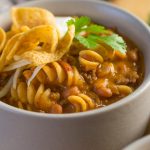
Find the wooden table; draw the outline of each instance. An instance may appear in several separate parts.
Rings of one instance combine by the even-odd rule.
[[[148,20],[149,17],[150,19],[150,0],[110,0],[111,2],[119,6],[120,7],[124,8],[128,10],[136,15],[142,19],[147,22]]]

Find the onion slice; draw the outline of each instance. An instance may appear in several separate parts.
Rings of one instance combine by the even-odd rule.
[[[44,67],[45,64],[42,65],[38,66],[34,69],[34,70],[31,77],[28,79],[27,84],[29,87],[30,85],[30,84],[32,81],[43,67]]]
[[[22,70],[24,69],[22,68],[17,68],[14,74],[13,81],[13,86],[12,84],[14,90],[15,88],[16,90],[17,84],[17,82]]]
[[[3,69],[3,73],[5,71],[9,71],[14,70],[21,67],[25,66],[29,64],[31,64],[31,62],[27,60],[23,59],[21,60],[20,60],[11,64]]]
[[[13,59],[16,61],[22,60],[20,59],[22,58],[18,55],[14,55]]]
[[[6,84],[0,91],[0,98],[4,97],[9,91],[11,87],[13,80],[13,74]]]

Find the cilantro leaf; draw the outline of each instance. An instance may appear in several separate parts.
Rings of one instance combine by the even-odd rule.
[[[105,27],[97,25],[90,25],[90,26],[86,28],[86,31],[90,33],[96,33],[94,34],[98,33],[97,34],[106,32],[106,31]]]
[[[126,44],[121,36],[120,36],[116,34],[113,34],[109,36],[103,36],[93,35],[89,35],[88,38],[90,40],[98,42],[96,43],[102,42],[108,45],[115,50],[117,50],[121,52],[121,53],[125,53],[126,52],[126,48],[127,48]]]
[[[86,38],[80,35],[78,35],[74,37],[80,42],[78,43],[80,43],[85,46],[85,47],[94,49],[95,48],[99,45],[98,44],[95,40],[90,39],[90,37],[88,37]]]
[[[89,25],[90,21],[91,22],[90,18],[83,16],[81,17],[76,19],[75,23],[75,27],[77,31],[79,31],[86,26]]]
[[[115,50],[117,50],[124,54],[126,53],[126,50],[127,46],[122,37],[116,34],[113,34],[109,36],[98,37],[100,38],[98,39],[111,47]]]
[[[67,22],[68,26],[73,24],[74,26],[75,24],[75,39],[79,41],[79,43],[80,43],[86,47],[91,49],[95,49],[102,42],[108,45],[115,50],[120,51],[122,53],[126,53],[126,47],[127,47],[125,42],[122,37],[117,34],[107,35],[107,34],[104,36],[100,35],[104,33],[104,34],[108,32],[108,31],[104,26],[98,25],[91,23],[91,19],[89,17],[83,16],[79,18],[72,19]],[[85,34],[85,35],[83,34],[84,32]]]
[[[69,26],[75,24],[75,21],[72,19],[71,19],[67,21],[67,25]]]
[[[76,32],[75,30],[76,33],[82,31],[82,30],[84,27],[89,25],[91,21],[89,17],[83,16],[79,18],[75,18],[75,21],[74,19],[68,20],[67,24],[70,25],[74,24],[75,26]]]
[[[99,35],[91,34],[87,37],[91,40],[93,40],[98,42],[100,38],[100,36]]]

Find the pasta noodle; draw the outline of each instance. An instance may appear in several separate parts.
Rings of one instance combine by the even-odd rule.
[[[79,61],[81,66],[85,68],[85,71],[93,70],[96,69],[99,64],[103,62],[103,60],[102,56],[95,52],[91,50],[82,50],[84,51],[80,51],[79,56]]]
[[[81,76],[80,76],[78,71],[75,66],[71,67],[68,63],[61,61],[59,62],[55,62],[51,63],[51,66],[53,67],[48,66],[48,65],[43,67],[43,70],[47,76],[49,81],[52,82],[56,81],[57,78],[58,80],[59,83],[63,83],[65,80],[65,82],[67,86],[76,85],[81,84],[79,83],[83,82]]]
[[[29,107],[31,111],[32,109],[33,108],[42,110],[46,112],[50,112],[51,105],[55,103],[54,101],[58,101],[55,99],[51,99],[50,96],[52,93],[50,89],[49,88],[45,89],[44,85],[42,84],[41,83],[37,89],[33,84],[30,84],[30,86],[26,86],[28,85],[24,82],[19,82],[15,90],[12,86],[11,91],[11,96],[14,101],[16,101],[19,108],[24,108],[23,106]]]
[[[52,82],[58,83],[57,82],[61,84],[68,85],[66,86],[80,85],[84,82],[81,75],[79,73],[76,67],[75,66],[71,66],[67,63],[63,61],[58,61],[60,62],[53,62],[42,67],[42,68],[38,73],[35,78],[41,83],[46,84],[49,80],[50,84]],[[32,74],[32,70],[27,70],[23,73],[26,78],[29,79],[29,78]]]
[[[77,95],[73,95],[68,97],[68,101],[74,105],[76,110],[76,112],[85,111],[92,109],[93,109],[95,108],[95,104],[93,100],[88,96],[84,94],[78,94],[80,95],[75,96]]]

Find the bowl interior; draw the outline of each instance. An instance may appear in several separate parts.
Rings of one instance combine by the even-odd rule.
[[[148,26],[137,18],[132,15],[131,14],[105,2],[97,1],[88,1],[80,0],[76,1],[62,0],[43,0],[41,1],[34,1],[18,5],[19,6],[41,7],[49,10],[57,16],[79,16],[88,16],[92,18],[92,20],[98,23],[111,27],[117,27],[118,31],[122,34],[128,37],[139,47],[142,52],[144,56],[145,68],[145,78],[141,86],[132,94],[125,98],[124,97],[124,101],[128,99],[129,101],[132,95],[136,96],[142,92],[145,88],[149,86],[150,78],[149,76],[150,72],[150,66],[149,68],[150,60],[150,49],[149,51],[150,45],[150,32]],[[10,11],[9,12],[1,14],[0,17],[1,23],[0,21],[0,26],[6,29],[9,27],[11,22]],[[111,105],[117,106],[117,103],[121,103],[121,101],[118,102]],[[107,110],[108,109],[112,106],[107,106]]]

